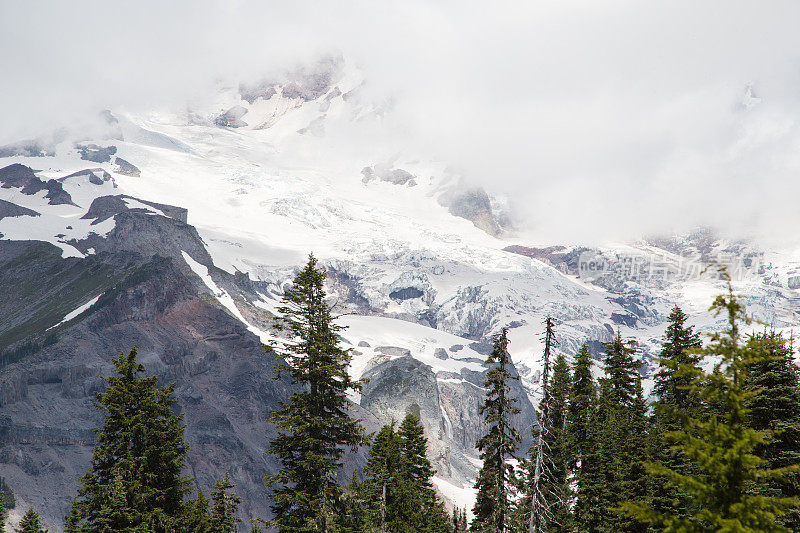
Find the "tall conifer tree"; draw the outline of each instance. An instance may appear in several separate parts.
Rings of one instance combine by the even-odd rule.
[[[279,435],[270,443],[269,450],[280,459],[283,468],[268,480],[275,486],[272,497],[273,524],[282,532],[328,532],[333,519],[337,514],[341,489],[336,482],[345,446],[354,448],[365,442],[363,427],[348,414],[346,392],[360,388],[347,373],[351,354],[339,347],[338,333],[342,328],[334,323],[330,307],[325,299],[325,273],[312,254],[306,265],[296,276],[291,287],[286,290],[280,310],[282,322],[289,336],[281,352],[288,364],[288,371],[301,389],[268,418],[279,427]]]
[[[19,527],[15,529],[16,533],[48,533],[48,531],[42,527],[40,521],[41,519],[38,513],[32,508],[30,508],[23,517],[20,522]]]
[[[752,394],[746,404],[749,410],[747,418],[748,425],[756,430],[772,432],[772,437],[755,447],[754,454],[764,460],[767,468],[781,468],[800,464],[800,373],[793,359],[792,349],[785,338],[774,332],[765,332],[747,338],[746,350],[764,355],[746,366],[744,376],[744,388]],[[767,496],[800,497],[800,472],[791,472],[781,479],[766,479],[756,483],[755,492]],[[792,531],[800,531],[800,509],[794,508],[778,520]]]
[[[484,418],[488,427],[488,433],[478,440],[476,447],[481,453],[483,464],[476,481],[477,496],[473,511],[472,531],[500,533],[507,531],[512,509],[512,499],[509,491],[514,481],[513,467],[509,464],[509,460],[515,457],[516,448],[521,439],[518,430],[511,424],[511,417],[521,411],[514,404],[518,401],[510,395],[510,381],[519,378],[510,373],[510,359],[508,348],[507,330],[505,328],[495,338],[492,352],[487,359],[487,363],[490,367],[484,385],[487,389],[486,398],[479,411]]]
[[[211,502],[210,522],[211,528],[214,533],[236,533],[238,530],[238,525],[241,521],[236,515],[241,499],[232,490],[235,486],[231,481],[228,472],[224,477],[218,480],[215,484],[214,490],[211,495]]]
[[[173,413],[175,383],[159,388],[157,375],[146,376],[144,367],[137,361],[136,349],[113,360],[117,374],[106,379],[106,390],[96,394],[96,406],[105,412],[104,423],[97,435],[89,472],[80,479],[81,485],[66,524],[71,530],[86,532],[147,530],[159,533],[174,530],[182,522],[184,511],[184,497],[188,491],[188,480],[183,476],[187,447],[184,442],[182,416]]]
[[[690,465],[688,459],[681,450],[672,446],[666,437],[667,433],[683,429],[685,417],[703,417],[703,406],[697,390],[690,385],[701,358],[698,351],[701,346],[700,337],[691,326],[686,325],[687,317],[679,307],[675,306],[670,313],[658,362],[658,369],[654,377],[654,407],[653,426],[648,447],[652,456],[651,460],[683,474],[690,473]],[[660,476],[651,476],[649,480],[651,505],[661,512],[671,509],[675,512],[687,514],[694,505],[690,496],[680,491]],[[687,365],[694,370],[690,373],[685,372],[682,368]]]
[[[699,390],[704,401],[718,406],[718,412],[714,412],[705,420],[689,417],[685,429],[669,434],[697,469],[695,473],[683,474],[663,465],[649,464],[650,470],[669,479],[672,484],[695,499],[698,507],[686,515],[680,512],[661,512],[647,505],[630,502],[624,503],[624,509],[629,516],[668,532],[686,531],[690,532],[723,531],[774,532],[790,531],[776,521],[788,509],[799,504],[797,499],[752,494],[752,487],[764,479],[783,480],[791,469],[767,469],[764,460],[753,454],[756,448],[768,442],[772,433],[747,427],[749,412],[746,405],[754,394],[744,389],[743,376],[746,367],[764,359],[763,350],[743,349],[738,325],[747,320],[729,282],[727,294],[718,296],[710,309],[727,314],[728,323],[726,331],[711,335],[711,343],[701,353],[714,358],[715,364],[713,372],[707,373],[688,364],[682,369],[693,377],[692,386]]]

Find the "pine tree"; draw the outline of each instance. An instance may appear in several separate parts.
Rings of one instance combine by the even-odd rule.
[[[23,517],[17,529],[15,529],[16,533],[48,533],[48,531],[41,526],[39,514],[32,508],[30,508]]]
[[[572,529],[570,503],[572,497],[570,485],[571,441],[567,425],[571,384],[571,379],[569,366],[563,354],[559,354],[556,358],[553,368],[553,376],[550,386],[548,412],[549,430],[545,437],[548,443],[547,448],[550,455],[549,463],[550,470],[544,473],[544,483],[545,491],[552,495],[549,505],[551,517],[544,530],[549,532],[568,531]]]
[[[325,299],[325,273],[311,254],[307,265],[296,275],[292,286],[286,290],[279,310],[284,328],[291,338],[284,343],[282,352],[294,382],[302,388],[268,418],[279,428],[279,435],[270,443],[269,450],[280,459],[283,468],[268,481],[275,486],[272,496],[273,523],[282,532],[327,532],[338,507],[341,490],[336,481],[345,447],[354,448],[365,442],[362,425],[348,414],[347,392],[360,388],[348,375],[350,354],[338,346],[338,333],[342,328],[334,324],[330,308]]]
[[[401,441],[392,423],[384,426],[374,437],[367,462],[364,468],[365,474],[365,493],[370,511],[370,522],[380,531],[395,531],[403,526],[409,519],[406,512],[410,506],[406,504],[409,494],[408,485],[402,474]]]
[[[679,370],[685,365],[696,367],[700,360],[700,356],[697,352],[701,345],[699,334],[695,332],[692,326],[687,326],[686,322],[688,318],[680,308],[675,306],[668,317],[668,322],[660,355],[658,359],[659,368],[654,377],[653,393],[657,403],[671,405],[680,411],[692,415],[696,415],[701,407],[699,398],[695,390],[691,386],[691,377]]]
[[[359,481],[356,470],[354,471],[350,482],[345,488],[342,494],[341,505],[341,511],[338,516],[336,522],[337,532],[342,533],[361,533],[368,530],[368,525],[369,519],[365,491],[366,484]]]
[[[188,481],[183,475],[187,450],[183,437],[182,415],[172,413],[174,384],[159,388],[157,376],[142,375],[146,370],[137,360],[137,353],[134,349],[114,360],[116,375],[106,379],[106,390],[96,394],[96,406],[105,412],[104,424],[98,433],[89,471],[80,480],[81,486],[72,506],[66,525],[72,530],[92,532],[99,531],[129,531],[147,529],[158,533],[172,530],[181,522],[184,509],[183,499],[188,491]]]
[[[574,461],[572,467],[582,457],[584,445],[588,438],[590,427],[590,420],[597,401],[597,393],[595,384],[591,371],[592,365],[591,356],[587,345],[584,343],[576,355],[571,386],[568,415],[570,439]]]
[[[692,374],[696,372],[700,357],[697,352],[701,346],[699,335],[694,331],[692,326],[686,326],[687,317],[679,307],[675,306],[670,313],[660,356],[657,360],[659,368],[654,377],[654,409],[653,426],[648,447],[653,460],[679,473],[686,474],[690,472],[690,465],[688,459],[681,450],[671,447],[665,435],[670,432],[682,430],[685,417],[690,416],[698,417],[703,415],[703,407],[697,390],[691,387],[691,375],[681,370],[685,366],[692,368]],[[679,509],[680,513],[687,514],[693,505],[691,497],[668,484],[665,479],[658,476],[649,476],[651,506],[662,513],[668,509]]]
[[[689,417],[684,429],[669,434],[697,469],[697,473],[682,474],[663,465],[649,464],[648,468],[653,473],[667,477],[672,484],[692,497],[698,506],[687,515],[668,511],[661,512],[649,506],[627,501],[623,506],[628,516],[671,532],[708,532],[717,531],[780,532],[789,530],[776,522],[776,518],[784,514],[786,510],[800,503],[796,498],[784,498],[751,494],[748,489],[763,479],[783,480],[791,469],[766,469],[764,461],[752,453],[757,447],[768,442],[771,435],[769,431],[761,431],[747,427],[748,410],[745,405],[754,394],[743,389],[743,373],[746,367],[764,359],[763,350],[744,349],[740,344],[739,323],[747,320],[729,282],[727,294],[717,297],[711,309],[717,313],[726,312],[728,321],[727,330],[711,335],[711,342],[701,353],[714,359],[715,365],[712,372],[707,373],[689,364],[684,365],[681,371],[692,377],[692,386],[700,392],[702,400],[719,406],[719,412],[712,413],[707,420]]]
[[[236,533],[238,530],[238,525],[241,521],[236,515],[241,499],[232,490],[235,486],[231,481],[228,472],[224,477],[216,481],[214,489],[211,495],[211,502],[210,522],[212,530],[216,533]]]
[[[596,531],[633,532],[644,530],[638,522],[628,520],[618,512],[620,502],[628,500],[640,500],[642,496],[640,489],[646,484],[645,473],[640,462],[645,458],[642,454],[646,444],[646,425],[644,421],[646,406],[641,389],[640,376],[638,372],[639,363],[633,357],[634,351],[618,332],[614,339],[606,345],[604,376],[600,381],[600,392],[597,415],[597,440],[594,459],[597,470],[595,482],[600,482],[592,488],[596,493],[595,508],[587,511],[593,517]]]
[[[579,531],[595,531],[597,526],[594,510],[598,505],[600,489],[602,489],[598,461],[598,425],[597,392],[591,372],[592,362],[588,347],[585,343],[576,354],[570,396],[568,420],[569,424],[568,429],[571,439],[573,462],[571,466],[575,475],[577,488],[574,509],[574,519]]]
[[[746,366],[743,377],[744,389],[752,394],[746,403],[748,409],[747,424],[755,430],[772,432],[772,437],[755,447],[754,454],[764,460],[767,468],[774,469],[800,464],[800,374],[792,357],[792,349],[780,334],[773,332],[766,332],[747,338],[746,350],[764,355]],[[782,479],[768,479],[757,482],[754,492],[765,496],[800,497],[800,473],[790,472]],[[800,509],[794,508],[778,520],[791,531],[800,531]]]
[[[477,496],[473,511],[474,516],[470,530],[482,532],[504,533],[511,517],[512,505],[509,489],[514,482],[514,474],[512,466],[508,463],[509,459],[514,458],[520,435],[511,423],[510,417],[521,411],[513,404],[518,400],[510,396],[510,380],[519,378],[510,374],[507,331],[505,327],[500,334],[495,337],[493,350],[487,359],[487,365],[491,366],[484,385],[487,389],[486,398],[479,411],[488,426],[488,433],[478,440],[476,445],[483,463],[476,481]]]
[[[202,491],[198,489],[197,496],[192,500],[186,502],[184,529],[193,533],[213,533],[211,522],[209,515],[209,502]]]
[[[401,464],[401,471],[403,478],[408,485],[414,500],[413,504],[415,508],[419,509],[420,517],[416,525],[419,531],[445,533],[448,529],[448,518],[443,506],[436,494],[432,482],[435,472],[427,456],[427,439],[424,435],[424,429],[417,414],[409,413],[402,422],[397,433],[400,442]]]
[[[541,448],[543,454],[542,469],[538,485],[537,503],[541,507],[540,518],[534,521],[533,531],[549,532],[570,531],[572,527],[572,515],[570,507],[572,498],[570,483],[571,469],[573,454],[571,439],[567,425],[571,384],[570,368],[563,354],[558,354],[553,365],[552,377],[548,381],[540,412],[547,413],[546,417],[540,416],[540,429],[533,432],[538,441],[538,432],[542,431],[543,444]],[[516,529],[529,531],[531,527],[530,517],[534,500],[530,492],[534,486],[536,446],[531,449],[532,458],[521,461],[522,470],[520,488],[524,495],[519,501],[517,514],[519,518],[515,519]]]
[[[5,506],[0,503],[0,533],[3,533],[5,530],[5,525],[8,515],[8,511]],[[4,492],[2,487],[0,487],[0,502],[4,501],[3,500]]]

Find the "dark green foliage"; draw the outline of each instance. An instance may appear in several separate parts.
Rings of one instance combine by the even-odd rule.
[[[210,520],[211,530],[215,533],[236,533],[238,530],[238,525],[241,521],[236,515],[241,499],[231,490],[236,486],[231,482],[228,472],[224,477],[218,480],[215,484],[214,490],[211,495],[211,505]]]
[[[573,519],[570,504],[573,496],[569,481],[573,459],[573,451],[572,440],[567,423],[572,379],[569,366],[563,354],[559,354],[556,358],[540,412],[547,412],[547,417],[540,419],[544,425],[542,452],[545,456],[539,482],[539,503],[543,508],[541,530],[550,532],[571,531]],[[524,495],[518,503],[514,521],[516,530],[527,530],[530,522],[531,508],[533,499],[530,493],[534,486],[533,479],[535,475],[535,456],[521,460],[522,471],[520,489]],[[535,448],[531,448],[531,454],[535,454]],[[533,436],[538,437],[536,430]]]
[[[553,367],[553,375],[549,385],[548,404],[548,416],[549,426],[548,431],[544,436],[550,458],[548,462],[551,467],[543,473],[543,490],[551,495],[548,505],[551,517],[546,526],[546,531],[568,531],[571,527],[571,515],[569,507],[569,503],[572,497],[569,483],[570,465],[572,457],[571,452],[571,440],[567,425],[571,384],[570,369],[563,354],[558,354]]]
[[[183,437],[182,415],[172,413],[174,384],[159,388],[157,376],[146,376],[134,349],[114,360],[116,375],[106,379],[106,390],[96,394],[96,406],[105,412],[105,420],[98,434],[89,472],[80,479],[81,485],[66,524],[73,530],[93,532],[98,531],[171,531],[182,522],[184,508],[183,499],[188,491],[188,481],[183,475],[187,450]]]
[[[755,447],[754,454],[765,460],[765,467],[773,469],[800,464],[800,374],[792,358],[792,349],[780,334],[773,332],[766,332],[747,339],[746,350],[763,355],[746,366],[743,378],[745,390],[753,394],[745,403],[749,411],[747,418],[748,425],[755,430],[772,432],[771,438]],[[764,496],[789,497],[800,497],[800,473],[791,472],[781,479],[768,479],[758,482],[753,491]],[[800,509],[794,508],[778,520],[792,531],[800,531]]]
[[[408,483],[412,498],[412,505],[414,509],[419,509],[420,519],[417,523],[418,531],[445,533],[449,530],[448,525],[448,516],[433,487],[432,480],[435,472],[427,456],[427,441],[419,416],[409,412],[398,429],[398,436],[400,440],[401,463],[404,480]]]
[[[596,408],[597,398],[596,387],[591,373],[592,363],[588,347],[585,343],[576,354],[569,400],[568,427],[574,460],[572,467],[583,454],[584,445],[589,437],[592,412]]]
[[[519,432],[511,423],[511,416],[521,411],[515,405],[517,399],[510,396],[510,380],[519,378],[512,375],[509,370],[510,358],[508,348],[507,330],[503,329],[501,333],[495,337],[493,349],[486,362],[492,368],[488,371],[484,385],[487,389],[486,398],[479,411],[484,418],[488,427],[488,432],[476,442],[476,447],[480,452],[483,464],[476,481],[477,496],[473,511],[472,531],[502,533],[507,530],[512,517],[513,503],[509,493],[515,482],[513,468],[508,462],[515,454],[520,438]]]
[[[209,502],[202,491],[198,490],[196,498],[185,503],[184,529],[196,533],[213,533],[211,522],[209,515]]]
[[[701,357],[698,352],[701,345],[699,336],[692,327],[686,325],[687,316],[679,307],[675,306],[670,313],[660,356],[657,360],[660,367],[654,377],[653,395],[658,403],[673,406],[681,412],[691,415],[696,415],[701,408],[700,399],[696,391],[691,386],[691,376],[680,370],[685,365],[696,367]]]
[[[641,460],[646,459],[647,427],[646,412],[647,408],[641,389],[641,381],[638,371],[639,364],[633,357],[634,351],[618,332],[614,339],[606,345],[604,376],[600,381],[600,392],[595,413],[589,429],[584,455],[586,464],[581,466],[579,493],[579,515],[587,531],[609,532],[640,531],[646,529],[635,521],[630,520],[618,512],[619,503],[626,500],[639,501],[645,498],[646,474]]]
[[[450,533],[449,519],[431,484],[434,472],[427,457],[427,441],[418,417],[413,414],[408,414],[397,432],[392,424],[384,426],[374,438],[369,457],[364,469],[365,479],[361,485],[367,525],[380,531],[397,532],[410,532]],[[351,505],[356,511],[354,518],[358,517],[359,507]]]
[[[599,518],[595,512],[598,507],[603,487],[600,474],[599,451],[598,401],[596,388],[591,372],[592,362],[588,347],[585,343],[576,355],[575,360],[570,396],[568,431],[571,439],[573,461],[571,465],[576,477],[577,491],[574,509],[574,519],[579,531],[596,531],[599,524]]]
[[[360,388],[348,375],[349,353],[338,346],[338,332],[342,329],[333,323],[330,307],[325,300],[325,273],[312,255],[304,269],[297,274],[292,286],[285,292],[280,310],[282,323],[290,337],[281,350],[292,377],[301,389],[268,418],[279,428],[279,435],[269,444],[269,451],[280,459],[283,468],[268,480],[274,485],[271,508],[274,516],[273,524],[282,532],[327,532],[337,512],[341,491],[336,479],[345,447],[356,447],[364,442],[363,429],[359,421],[352,419],[347,412],[347,392]]]
[[[47,530],[42,527],[40,523],[40,515],[32,508],[30,508],[23,517],[17,529],[15,529],[16,533],[48,533]]]
[[[728,294],[717,297],[711,310],[727,313],[728,327],[724,332],[711,335],[711,344],[702,350],[703,354],[714,358],[715,365],[712,372],[707,373],[690,364],[683,365],[679,373],[687,375],[705,403],[718,406],[718,411],[703,419],[688,417],[683,430],[672,432],[668,434],[691,462],[697,473],[683,474],[660,464],[647,464],[652,473],[666,477],[673,486],[691,496],[698,507],[688,513],[667,511],[662,512],[640,503],[626,502],[623,507],[629,516],[668,532],[771,532],[790,531],[777,522],[777,518],[799,503],[797,499],[752,494],[750,488],[768,479],[783,480],[791,469],[769,469],[765,462],[754,454],[755,450],[769,441],[773,435],[770,431],[762,431],[747,427],[749,412],[746,406],[755,395],[744,388],[743,373],[746,368],[765,359],[765,350],[740,346],[739,323],[746,319],[729,283]]]
[[[453,511],[452,518],[451,531],[454,533],[467,533],[468,529],[467,517],[466,513],[466,509],[460,509],[456,506]]]
[[[701,346],[699,335],[693,331],[693,327],[685,325],[687,317],[677,305],[670,313],[660,356],[657,360],[660,367],[654,377],[654,416],[652,422],[653,426],[648,447],[652,460],[682,474],[691,473],[691,466],[689,460],[681,450],[673,447],[666,437],[666,433],[682,430],[687,416],[699,417],[704,416],[704,408],[697,390],[691,386],[692,374],[696,373],[700,357],[698,351]],[[669,509],[679,514],[688,514],[690,508],[694,507],[691,496],[667,483],[662,476],[650,476],[650,505],[661,513]],[[690,374],[681,369],[686,366],[693,369]]]
[[[342,495],[340,504],[341,511],[338,516],[336,522],[337,532],[342,533],[360,533],[368,530],[369,516],[368,504],[365,492],[365,483],[360,482],[357,476],[356,472],[354,472],[350,482],[344,489]]]
[[[0,533],[4,532],[5,528],[5,524],[8,516],[8,511],[4,505],[0,505]],[[0,490],[0,499],[3,495],[2,488]]]

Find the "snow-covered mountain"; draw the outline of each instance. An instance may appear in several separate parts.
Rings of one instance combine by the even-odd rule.
[[[263,455],[269,431],[262,418],[292,385],[271,380],[269,362],[257,343],[274,341],[273,319],[283,288],[312,251],[328,268],[330,292],[342,314],[343,342],[353,349],[352,375],[370,379],[354,406],[372,429],[413,409],[422,413],[442,494],[461,507],[467,505],[478,461],[473,445],[481,430],[478,408],[490,337],[504,327],[510,328],[512,358],[522,379],[517,392],[523,409],[518,422],[524,434],[535,422],[543,322],[548,315],[556,319],[558,348],[570,356],[586,341],[596,355],[617,330],[636,341],[645,363],[656,353],[669,309],[677,303],[707,332],[719,324],[706,310],[723,285],[711,263],[727,263],[752,315],[784,329],[799,323],[800,252],[761,251],[753,243],[721,241],[708,229],[689,235],[591,247],[528,242],[504,200],[470,183],[446,163],[408,150],[385,131],[390,103],[369,102],[358,70],[340,59],[330,58],[275,80],[221,87],[212,104],[176,111],[133,114],[120,110],[105,111],[90,131],[69,129],[0,148],[0,255],[4,288],[13,298],[5,304],[0,330],[0,473],[19,488],[19,500],[40,504],[55,531],[78,473],[85,467],[95,418],[89,398],[116,353],[138,345],[150,369],[178,382],[179,402],[187,417],[192,466],[201,484],[210,485],[212,471],[230,468],[244,498],[247,517],[266,514],[263,474],[275,465]]]

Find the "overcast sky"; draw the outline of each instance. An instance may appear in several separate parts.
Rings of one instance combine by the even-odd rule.
[[[327,2],[163,1],[155,2],[0,2],[0,143],[31,136],[107,107],[138,110],[190,101],[221,79],[254,79],[330,51],[340,52],[362,68],[375,97],[394,97],[397,122],[414,142],[428,147],[495,192],[510,194],[524,209],[528,227],[556,239],[624,238],[651,231],[682,230],[699,223],[720,225],[792,242],[800,219],[800,2],[562,2],[416,2]]]

